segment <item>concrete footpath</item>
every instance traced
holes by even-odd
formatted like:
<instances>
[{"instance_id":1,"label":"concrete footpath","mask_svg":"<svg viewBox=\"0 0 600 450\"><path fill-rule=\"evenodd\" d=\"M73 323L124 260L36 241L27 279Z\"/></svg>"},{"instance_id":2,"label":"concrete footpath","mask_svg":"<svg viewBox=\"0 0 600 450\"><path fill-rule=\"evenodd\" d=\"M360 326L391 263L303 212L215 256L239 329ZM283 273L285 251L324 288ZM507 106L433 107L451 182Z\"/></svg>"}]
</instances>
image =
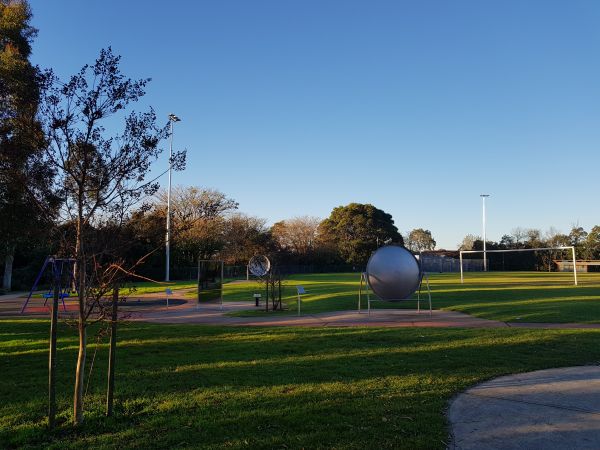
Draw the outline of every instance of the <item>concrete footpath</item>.
<instances>
[{"instance_id":1,"label":"concrete footpath","mask_svg":"<svg viewBox=\"0 0 600 450\"><path fill-rule=\"evenodd\" d=\"M219 304L206 304L198 305L190 303L172 308L144 312L138 315L134 315L130 320L158 323L190 323L210 325L251 326L295 326L318 327L342 327L365 326L388 327L464 327L468 328L507 327L505 323L478 318L459 312L434 310L430 316L429 310L425 311L390 309L374 311L369 315L364 311L340 311L301 315L274 313L270 315L251 317L233 317L225 314L229 312L252 309L252 305L247 302L226 302L222 310Z\"/></svg>"},{"instance_id":2,"label":"concrete footpath","mask_svg":"<svg viewBox=\"0 0 600 450\"><path fill-rule=\"evenodd\" d=\"M448 412L452 439L449 448L459 450L501 449L505 450L518 449L536 450L561 449L600 449L600 366L595 365L544 370L502 377L480 384L460 394L451 402Z\"/></svg>"}]
</instances>

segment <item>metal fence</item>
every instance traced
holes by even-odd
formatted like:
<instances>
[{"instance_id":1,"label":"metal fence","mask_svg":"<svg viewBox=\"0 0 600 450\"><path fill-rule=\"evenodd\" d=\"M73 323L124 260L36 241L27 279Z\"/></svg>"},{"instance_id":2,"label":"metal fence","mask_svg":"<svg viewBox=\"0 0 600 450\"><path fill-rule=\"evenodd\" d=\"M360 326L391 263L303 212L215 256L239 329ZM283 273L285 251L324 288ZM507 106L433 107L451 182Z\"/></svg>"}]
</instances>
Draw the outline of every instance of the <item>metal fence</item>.
<instances>
[{"instance_id":1,"label":"metal fence","mask_svg":"<svg viewBox=\"0 0 600 450\"><path fill-rule=\"evenodd\" d=\"M364 267L348 265L303 265L297 264L295 265L279 265L274 267L274 271L282 275L302 274L323 273L327 273L360 272L364 270ZM170 271L172 280L190 281L197 280L198 276L198 268L190 266L173 266ZM246 279L247 275L247 266L232 266L224 265L224 278L229 279ZM154 275L160 277L165 275L161 272Z\"/></svg>"},{"instance_id":2,"label":"metal fence","mask_svg":"<svg viewBox=\"0 0 600 450\"><path fill-rule=\"evenodd\" d=\"M440 273L449 272L460 272L460 259L438 255L433 255L423 254L421 257L421 262L424 272L436 272ZM463 271L483 271L483 259L465 259L463 261Z\"/></svg>"}]
</instances>

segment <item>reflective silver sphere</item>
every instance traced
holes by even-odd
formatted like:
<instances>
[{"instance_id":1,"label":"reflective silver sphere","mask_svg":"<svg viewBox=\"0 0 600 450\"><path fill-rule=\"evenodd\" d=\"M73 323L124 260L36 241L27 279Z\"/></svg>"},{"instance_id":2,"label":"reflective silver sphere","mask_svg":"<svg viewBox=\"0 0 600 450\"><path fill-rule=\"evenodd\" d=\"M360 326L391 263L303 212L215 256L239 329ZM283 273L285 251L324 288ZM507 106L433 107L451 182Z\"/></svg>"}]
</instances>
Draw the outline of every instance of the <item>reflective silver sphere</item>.
<instances>
[{"instance_id":1,"label":"reflective silver sphere","mask_svg":"<svg viewBox=\"0 0 600 450\"><path fill-rule=\"evenodd\" d=\"M390 301L398 301L407 299L418 289L421 278L421 272L419 263L413 254L405 248L397 245L389 245L380 248L373 253L368 262L366 270L367 278L370 288L380 299Z\"/></svg>"},{"instance_id":2,"label":"reflective silver sphere","mask_svg":"<svg viewBox=\"0 0 600 450\"><path fill-rule=\"evenodd\" d=\"M250 260L248 264L248 268L251 273L256 276L261 277L265 275L269 272L271 266L270 261L266 256L262 255L256 255L258 256L253 256Z\"/></svg>"}]
</instances>

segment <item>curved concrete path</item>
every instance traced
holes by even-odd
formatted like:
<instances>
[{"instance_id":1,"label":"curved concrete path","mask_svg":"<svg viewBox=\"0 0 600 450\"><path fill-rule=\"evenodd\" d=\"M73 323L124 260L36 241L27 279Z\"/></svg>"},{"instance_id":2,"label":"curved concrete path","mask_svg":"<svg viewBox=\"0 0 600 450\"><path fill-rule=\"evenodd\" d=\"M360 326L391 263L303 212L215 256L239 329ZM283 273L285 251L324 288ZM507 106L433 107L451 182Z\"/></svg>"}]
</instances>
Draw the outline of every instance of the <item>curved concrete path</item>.
<instances>
[{"instance_id":1,"label":"curved concrete path","mask_svg":"<svg viewBox=\"0 0 600 450\"><path fill-rule=\"evenodd\" d=\"M308 327L323 326L340 327L363 326L392 327L463 327L472 328L495 327L508 326L504 323L474 317L459 312L434 310L431 315L426 311L391 309L372 311L371 316L365 311L360 313L356 311L341 311L302 315L298 316L293 314L279 314L251 317L233 317L226 315L227 312L252 309L252 305L247 302L226 302L222 310L218 304L184 305L166 310L141 312L130 319L158 323L190 323L211 325L264 326L304 326Z\"/></svg>"},{"instance_id":2,"label":"curved concrete path","mask_svg":"<svg viewBox=\"0 0 600 450\"><path fill-rule=\"evenodd\" d=\"M502 377L480 384L460 394L451 402L448 413L452 439L449 448L457 450L510 449L544 450L555 449L600 449L600 366L580 366L565 368L544 370Z\"/></svg>"}]
</instances>

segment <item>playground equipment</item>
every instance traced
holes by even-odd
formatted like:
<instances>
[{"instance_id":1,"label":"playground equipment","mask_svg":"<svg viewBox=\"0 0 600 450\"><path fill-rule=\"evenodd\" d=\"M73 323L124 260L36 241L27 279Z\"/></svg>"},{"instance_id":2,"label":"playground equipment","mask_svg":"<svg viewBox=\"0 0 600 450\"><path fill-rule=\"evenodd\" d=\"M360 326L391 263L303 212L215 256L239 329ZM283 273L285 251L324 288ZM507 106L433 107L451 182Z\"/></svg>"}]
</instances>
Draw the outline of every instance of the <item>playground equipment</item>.
<instances>
[{"instance_id":1,"label":"playground equipment","mask_svg":"<svg viewBox=\"0 0 600 450\"><path fill-rule=\"evenodd\" d=\"M49 299L53 298L54 294L54 289L57 289L59 298L62 302L64 311L66 310L65 298L71 297L71 286L75 285L74 270L75 259L71 258L61 258L51 255L46 258L40 271L36 279L21 310L23 314L31 298L48 266L52 268L52 282L51 287L48 292L43 294L44 302L45 307Z\"/></svg>"},{"instance_id":2,"label":"playground equipment","mask_svg":"<svg viewBox=\"0 0 600 450\"><path fill-rule=\"evenodd\" d=\"M388 245L380 248L373 253L368 262L366 272L361 274L358 307L358 311L361 312L361 300L364 289L366 295L369 315L371 310L371 302L375 301L398 302L409 299L417 291L417 301L418 309L420 313L420 305L421 289L425 278L428 295L430 315L432 314L431 295L428 277L422 270L420 263L410 251L403 247L395 245ZM375 299L371 298L370 291L378 297Z\"/></svg>"}]
</instances>

